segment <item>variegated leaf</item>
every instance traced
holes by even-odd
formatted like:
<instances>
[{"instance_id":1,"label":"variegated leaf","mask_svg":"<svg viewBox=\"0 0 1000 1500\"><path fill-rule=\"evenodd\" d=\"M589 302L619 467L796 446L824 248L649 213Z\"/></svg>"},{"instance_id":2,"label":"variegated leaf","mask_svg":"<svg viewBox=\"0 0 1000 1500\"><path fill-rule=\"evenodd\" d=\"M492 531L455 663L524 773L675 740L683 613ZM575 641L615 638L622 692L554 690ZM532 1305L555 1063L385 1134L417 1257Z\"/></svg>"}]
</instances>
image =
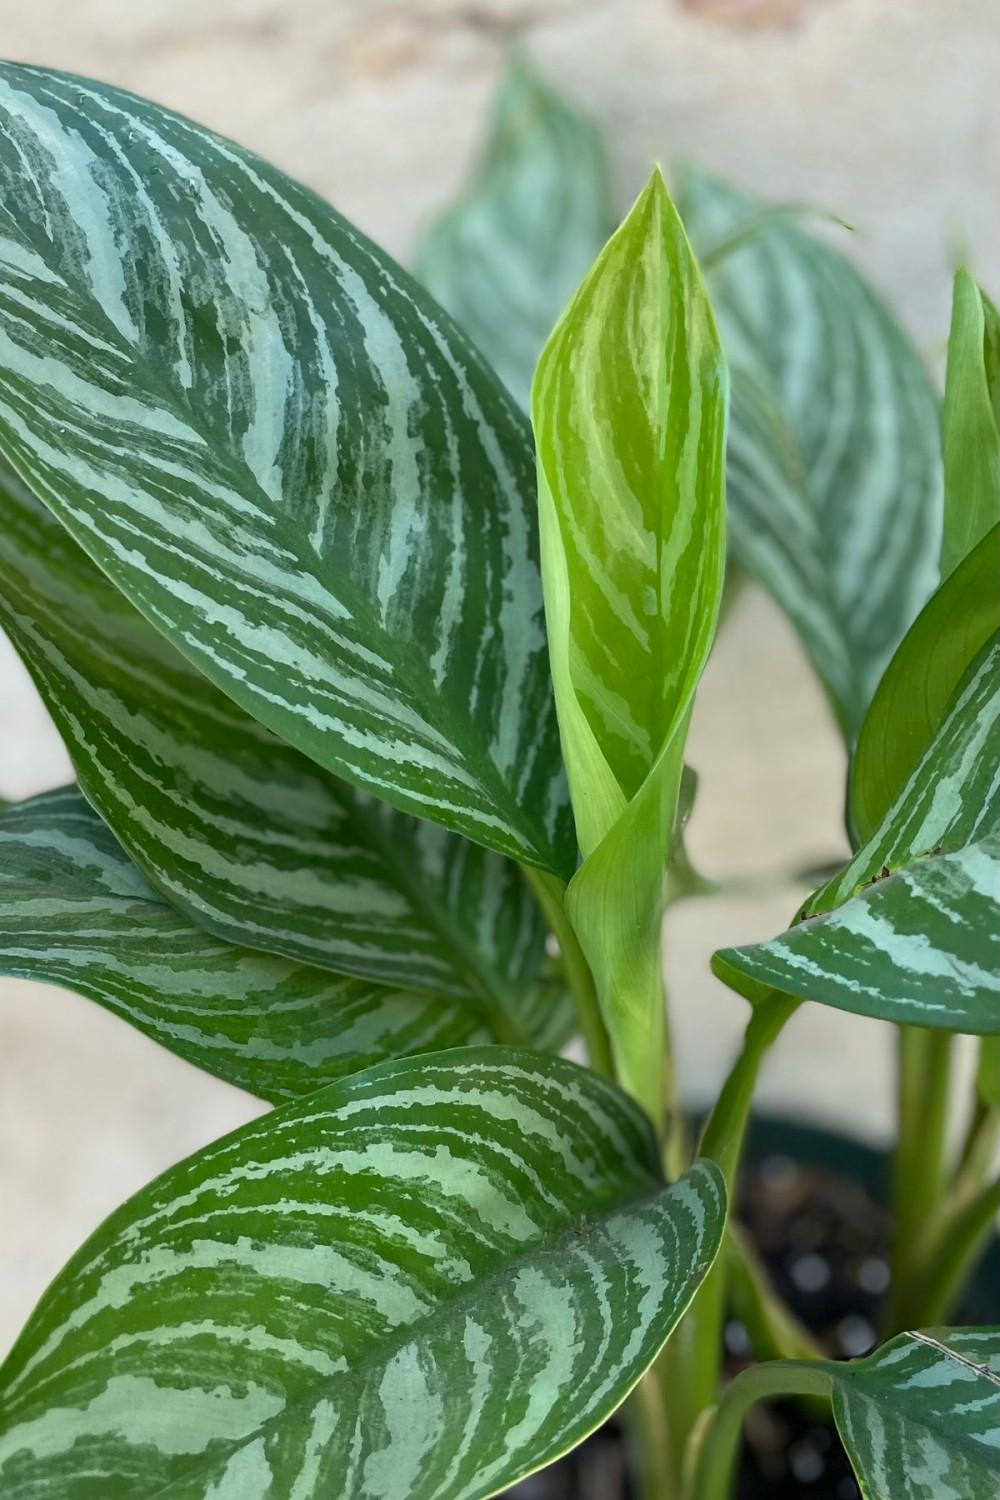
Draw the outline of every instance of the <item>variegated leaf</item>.
<instances>
[{"instance_id":1,"label":"variegated leaf","mask_svg":"<svg viewBox=\"0 0 1000 1500\"><path fill-rule=\"evenodd\" d=\"M709 278L726 352L731 363L769 378L794 442L822 539L822 556L837 617L848 642L862 704L870 698L888 658L935 585L941 528L941 470L938 405L928 376L911 344L880 301L845 259L797 226L776 223L718 261ZM680 206L697 248L704 251L756 216L759 207L749 196L690 168L685 176Z\"/></svg>"},{"instance_id":2,"label":"variegated leaf","mask_svg":"<svg viewBox=\"0 0 1000 1500\"><path fill-rule=\"evenodd\" d=\"M546 661L527 425L497 379L424 292L316 196L255 157L181 117L105 85L7 63L0 72L0 451L153 624L243 708L326 768L389 801L530 864L566 875L574 854Z\"/></svg>"},{"instance_id":3,"label":"variegated leaf","mask_svg":"<svg viewBox=\"0 0 1000 1500\"><path fill-rule=\"evenodd\" d=\"M942 577L947 577L1000 518L1000 313L967 273L959 270L955 280L943 418L943 439L946 495L941 560Z\"/></svg>"},{"instance_id":4,"label":"variegated leaf","mask_svg":"<svg viewBox=\"0 0 1000 1500\"><path fill-rule=\"evenodd\" d=\"M550 89L524 60L515 61L495 101L489 132L481 157L465 190L427 234L418 255L417 275L484 353L522 407L529 406L531 382L538 355L555 322L614 227L603 143L593 122Z\"/></svg>"},{"instance_id":5,"label":"variegated leaf","mask_svg":"<svg viewBox=\"0 0 1000 1500\"><path fill-rule=\"evenodd\" d=\"M621 1401L656 1354L718 1252L725 1223L724 1188L716 1168L700 1162L672 1187L662 1186L652 1134L637 1108L613 1086L567 1062L495 1048L458 1050L372 1069L269 1115L175 1167L108 1219L51 1286L1 1371L0 1483L5 1500L328 1500L476 1500L494 1493L577 1443Z\"/></svg>"},{"instance_id":6,"label":"variegated leaf","mask_svg":"<svg viewBox=\"0 0 1000 1500\"><path fill-rule=\"evenodd\" d=\"M864 1500L993 1500L1000 1491L1000 1327L936 1329L902 1334L862 1360L829 1365L836 1423L856 1473Z\"/></svg>"},{"instance_id":7,"label":"variegated leaf","mask_svg":"<svg viewBox=\"0 0 1000 1500\"><path fill-rule=\"evenodd\" d=\"M891 1021L984 1034L1000 1034L1000 634L981 650L960 686L944 722L877 832L842 872L805 903L797 924L780 937L759 945L723 950L712 961L718 975L753 1000L767 988Z\"/></svg>"},{"instance_id":8,"label":"variegated leaf","mask_svg":"<svg viewBox=\"0 0 1000 1500\"><path fill-rule=\"evenodd\" d=\"M653 1114L658 1113L663 1000L659 972L659 932L665 873L674 835L686 732L696 686L713 638L722 584L724 552L724 466L727 378L709 306L694 259L658 171L597 260L542 352L533 389L546 612L556 700L583 865L569 886L568 910L593 971L622 1079Z\"/></svg>"},{"instance_id":9,"label":"variegated leaf","mask_svg":"<svg viewBox=\"0 0 1000 1500\"><path fill-rule=\"evenodd\" d=\"M991 529L946 579L911 626L885 672L864 720L852 764L849 782L849 817L859 844L870 840L934 737L959 682L971 662L1000 625L1000 523Z\"/></svg>"},{"instance_id":10,"label":"variegated leaf","mask_svg":"<svg viewBox=\"0 0 1000 1500\"><path fill-rule=\"evenodd\" d=\"M833 597L829 574L823 559L823 542L818 516L809 501L805 475L797 449L781 413L771 380L762 372L738 367L731 369L731 400L726 475L727 519L730 555L769 593L794 626L848 743L853 742L865 707L849 643Z\"/></svg>"},{"instance_id":11,"label":"variegated leaf","mask_svg":"<svg viewBox=\"0 0 1000 1500\"><path fill-rule=\"evenodd\" d=\"M273 1102L294 1098L384 1059L493 1039L482 1009L469 1000L442 998L335 975L322 969L232 945L199 930L155 894L75 787L65 788L11 808L0 817L0 973L66 986L101 1004L176 1054L237 1086ZM535 1029L545 1018L535 1013Z\"/></svg>"},{"instance_id":12,"label":"variegated leaf","mask_svg":"<svg viewBox=\"0 0 1000 1500\"><path fill-rule=\"evenodd\" d=\"M225 939L366 978L487 1003L502 1035L504 1014L514 1015L537 975L544 936L540 916L516 865L430 823L410 818L330 775L278 739L219 691L144 620L22 484L0 470L0 618L33 676L68 748L84 792L155 887L192 921ZM525 1039L512 1024L507 1040Z\"/></svg>"}]
</instances>

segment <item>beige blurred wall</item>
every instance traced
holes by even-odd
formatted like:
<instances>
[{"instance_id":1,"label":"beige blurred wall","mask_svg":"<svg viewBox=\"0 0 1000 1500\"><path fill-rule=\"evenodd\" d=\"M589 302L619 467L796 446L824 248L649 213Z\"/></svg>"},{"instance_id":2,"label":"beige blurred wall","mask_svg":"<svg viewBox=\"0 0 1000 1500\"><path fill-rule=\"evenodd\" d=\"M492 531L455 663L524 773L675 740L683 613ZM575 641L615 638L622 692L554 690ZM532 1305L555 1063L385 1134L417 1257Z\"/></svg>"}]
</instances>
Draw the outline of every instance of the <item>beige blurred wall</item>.
<instances>
[{"instance_id":1,"label":"beige blurred wall","mask_svg":"<svg viewBox=\"0 0 1000 1500\"><path fill-rule=\"evenodd\" d=\"M794 26L744 31L707 22L668 0L358 0L75 0L35 0L29 7L0 0L0 48L8 57L86 72L150 95L236 137L304 178L398 256L408 256L421 223L454 190L466 165L509 46L520 45L606 126L625 200L655 159L687 154L773 196L802 199L838 212L858 227L848 246L895 301L928 355L937 356L947 333L950 266L959 250L987 285L1000 292L1000 143L995 104L1000 74L1000 2L988 0L802 0ZM704 867L712 874L776 876L766 894L746 891L677 908L668 924L668 961L684 1087L696 1099L716 1083L744 1023L744 1005L710 979L706 957L720 943L767 935L784 925L803 889L779 874L840 853L843 758L823 704L786 626L764 600L749 592L739 600L711 665L696 717L691 757L703 776L692 841ZM108 1209L170 1162L247 1118L261 1106L175 1060L86 1002L51 989L0 980L0 1354L50 1276ZM764 1078L764 1102L880 1138L890 1124L890 1051L883 1027L813 1007L800 1012L776 1050ZM13 656L0 640L0 796L17 797L57 784L68 774L61 748Z\"/></svg>"}]
</instances>

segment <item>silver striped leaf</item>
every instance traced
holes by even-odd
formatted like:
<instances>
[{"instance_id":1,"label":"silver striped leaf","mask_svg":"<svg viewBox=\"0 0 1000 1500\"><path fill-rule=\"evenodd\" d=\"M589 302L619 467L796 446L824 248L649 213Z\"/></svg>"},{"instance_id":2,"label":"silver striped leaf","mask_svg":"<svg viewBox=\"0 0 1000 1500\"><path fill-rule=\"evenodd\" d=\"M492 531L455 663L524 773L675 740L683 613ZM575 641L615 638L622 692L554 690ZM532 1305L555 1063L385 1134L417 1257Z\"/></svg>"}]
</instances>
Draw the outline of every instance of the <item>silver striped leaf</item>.
<instances>
[{"instance_id":1,"label":"silver striped leaf","mask_svg":"<svg viewBox=\"0 0 1000 1500\"><path fill-rule=\"evenodd\" d=\"M985 646L967 672L939 732L872 839L837 876L806 902L794 927L767 943L719 951L713 958L713 969L730 985L753 1000L769 989L891 1021L986 1035L1000 1034L1000 633Z\"/></svg>"},{"instance_id":2,"label":"silver striped leaf","mask_svg":"<svg viewBox=\"0 0 1000 1500\"><path fill-rule=\"evenodd\" d=\"M659 950L665 872L674 843L685 738L696 687L712 644L722 587L725 527L724 480L727 375L704 286L661 175L656 171L628 217L598 257L542 352L533 387L533 417L538 454L543 577L556 702L583 864L568 887L567 909L590 964L622 1081L654 1115L660 1114L663 1019Z\"/></svg>"},{"instance_id":3,"label":"silver striped leaf","mask_svg":"<svg viewBox=\"0 0 1000 1500\"><path fill-rule=\"evenodd\" d=\"M942 490L938 403L927 374L910 341L866 283L843 257L795 225L773 224L718 260L708 277L728 360L770 379L795 445L822 538L822 557L839 623L847 639L863 703L868 701L891 654L937 582ZM687 169L679 200L697 250L704 253L760 214L757 201L704 173Z\"/></svg>"},{"instance_id":4,"label":"silver striped leaf","mask_svg":"<svg viewBox=\"0 0 1000 1500\"><path fill-rule=\"evenodd\" d=\"M954 569L925 606L899 646L883 676L862 725L849 776L848 815L857 841L864 844L872 837L938 729L957 686L970 663L1000 626L1000 524L994 526Z\"/></svg>"},{"instance_id":5,"label":"silver striped leaf","mask_svg":"<svg viewBox=\"0 0 1000 1500\"><path fill-rule=\"evenodd\" d=\"M836 1423L859 1482L864 1500L995 1500L1000 1490L1000 1327L934 1329L903 1334L862 1360L829 1365Z\"/></svg>"},{"instance_id":6,"label":"silver striped leaf","mask_svg":"<svg viewBox=\"0 0 1000 1500\"><path fill-rule=\"evenodd\" d=\"M524 410L529 408L531 383L537 358L556 321L615 225L603 140L593 121L553 91L523 59L515 60L494 103L487 138L467 186L425 236L417 258L416 274L483 352Z\"/></svg>"},{"instance_id":7,"label":"silver striped leaf","mask_svg":"<svg viewBox=\"0 0 1000 1500\"><path fill-rule=\"evenodd\" d=\"M6 1500L398 1500L477 1500L498 1491L576 1444L625 1397L673 1329L719 1250L725 1223L725 1188L715 1166L699 1162L672 1187L662 1185L652 1133L637 1108L612 1085L568 1062L500 1048L461 1049L374 1068L263 1118L174 1167L108 1219L48 1290L1 1371L0 1487Z\"/></svg>"},{"instance_id":8,"label":"silver striped leaf","mask_svg":"<svg viewBox=\"0 0 1000 1500\"><path fill-rule=\"evenodd\" d=\"M502 1036L509 1015L508 1040L525 1040L513 1018L539 972L544 926L517 865L428 822L414 819L336 779L277 738L211 684L135 610L17 478L0 470L0 619L35 680L72 757L81 788L151 883L181 912L208 931L232 941L368 979L486 1003Z\"/></svg>"},{"instance_id":9,"label":"silver striped leaf","mask_svg":"<svg viewBox=\"0 0 1000 1500\"><path fill-rule=\"evenodd\" d=\"M798 452L784 420L772 382L761 372L738 366L730 369L731 393L726 479L728 544L730 555L769 593L794 626L848 744L854 742L865 706L847 637L834 601L829 574L823 559L823 542L818 518L808 499L806 478Z\"/></svg>"},{"instance_id":10,"label":"silver striped leaf","mask_svg":"<svg viewBox=\"0 0 1000 1500\"><path fill-rule=\"evenodd\" d=\"M305 1095L339 1077L393 1057L494 1039L482 1010L471 1001L439 997L352 978L224 942L195 927L156 895L76 788L64 788L10 808L0 816L0 973L65 986L104 1006L177 1055L236 1086L274 1103Z\"/></svg>"},{"instance_id":11,"label":"silver striped leaf","mask_svg":"<svg viewBox=\"0 0 1000 1500\"><path fill-rule=\"evenodd\" d=\"M565 876L575 859L547 667L527 424L494 375L426 293L315 195L254 156L180 117L108 86L8 63L0 69L0 451L144 615L231 698L318 764L394 804L525 862Z\"/></svg>"}]
</instances>

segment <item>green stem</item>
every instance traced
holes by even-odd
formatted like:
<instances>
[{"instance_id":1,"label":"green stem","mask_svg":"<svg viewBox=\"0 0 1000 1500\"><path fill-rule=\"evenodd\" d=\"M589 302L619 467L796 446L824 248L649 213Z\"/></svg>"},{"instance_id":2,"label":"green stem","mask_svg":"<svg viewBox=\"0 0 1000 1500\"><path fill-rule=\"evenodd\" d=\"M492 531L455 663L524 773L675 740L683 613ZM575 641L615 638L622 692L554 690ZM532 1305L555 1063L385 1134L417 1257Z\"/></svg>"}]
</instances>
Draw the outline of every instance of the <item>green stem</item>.
<instances>
[{"instance_id":1,"label":"green stem","mask_svg":"<svg viewBox=\"0 0 1000 1500\"><path fill-rule=\"evenodd\" d=\"M774 1287L747 1234L738 1223L729 1222L727 1247L731 1293L734 1311L746 1328L756 1358L823 1360L827 1354L805 1327L788 1308Z\"/></svg>"},{"instance_id":2,"label":"green stem","mask_svg":"<svg viewBox=\"0 0 1000 1500\"><path fill-rule=\"evenodd\" d=\"M910 1283L905 1300L900 1307L901 1325L924 1326L937 1324L947 1319L968 1275L985 1246L1000 1210L1000 1180L989 1185L955 1212L948 1223L942 1226L932 1251Z\"/></svg>"},{"instance_id":3,"label":"green stem","mask_svg":"<svg viewBox=\"0 0 1000 1500\"><path fill-rule=\"evenodd\" d=\"M638 1500L669 1500L674 1491L673 1468L671 1459L669 1433L666 1422L658 1376L654 1366L641 1380L625 1406L625 1415L632 1453L632 1463Z\"/></svg>"},{"instance_id":4,"label":"green stem","mask_svg":"<svg viewBox=\"0 0 1000 1500\"><path fill-rule=\"evenodd\" d=\"M726 1256L720 1256L697 1292L691 1306L668 1345L666 1354L667 1396L672 1448L680 1461L700 1413L716 1402L720 1377L727 1280ZM754 1006L741 1049L703 1131L698 1154L715 1161L724 1172L730 1203L734 1196L737 1174L757 1077L763 1057L799 1004L794 999L772 992Z\"/></svg>"},{"instance_id":5,"label":"green stem","mask_svg":"<svg viewBox=\"0 0 1000 1500\"><path fill-rule=\"evenodd\" d=\"M690 1500L729 1500L739 1447L743 1420L748 1409L759 1400L777 1396L804 1396L831 1399L831 1378L825 1365L810 1361L789 1360L758 1365L745 1370L733 1380L724 1393L702 1442L690 1492Z\"/></svg>"},{"instance_id":6,"label":"green stem","mask_svg":"<svg viewBox=\"0 0 1000 1500\"><path fill-rule=\"evenodd\" d=\"M947 1032L902 1026L898 1033L897 1111L898 1121L897 1144L893 1161L893 1243L891 1256L892 1278L886 1309L886 1334L900 1330L903 1307L909 1298L908 1285L928 1223L940 1212L945 1179L948 1114L950 1094L952 1036Z\"/></svg>"},{"instance_id":7,"label":"green stem","mask_svg":"<svg viewBox=\"0 0 1000 1500\"><path fill-rule=\"evenodd\" d=\"M600 1010L592 974L565 908L564 900L565 886L558 878L534 868L524 867L524 872L560 945L566 977L575 1002L580 1026L592 1068L612 1080L615 1072L609 1039Z\"/></svg>"}]
</instances>

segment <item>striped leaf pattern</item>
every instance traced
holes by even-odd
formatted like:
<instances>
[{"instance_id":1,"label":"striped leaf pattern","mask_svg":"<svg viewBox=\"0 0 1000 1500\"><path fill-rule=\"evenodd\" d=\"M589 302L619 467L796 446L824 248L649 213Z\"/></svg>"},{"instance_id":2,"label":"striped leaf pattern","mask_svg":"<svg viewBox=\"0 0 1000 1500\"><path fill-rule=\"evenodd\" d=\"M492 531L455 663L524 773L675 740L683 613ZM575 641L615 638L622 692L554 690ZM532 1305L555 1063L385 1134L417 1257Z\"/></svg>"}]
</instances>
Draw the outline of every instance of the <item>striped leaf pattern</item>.
<instances>
[{"instance_id":1,"label":"striped leaf pattern","mask_svg":"<svg viewBox=\"0 0 1000 1500\"><path fill-rule=\"evenodd\" d=\"M849 777L849 818L859 844L872 837L928 747L969 664L1000 626L1000 524L994 526L955 568L926 605L902 641L882 679L862 725Z\"/></svg>"},{"instance_id":2,"label":"striped leaf pattern","mask_svg":"<svg viewBox=\"0 0 1000 1500\"><path fill-rule=\"evenodd\" d=\"M0 619L32 674L73 758L82 789L156 889L196 924L230 941L366 978L447 996L484 999L498 1020L516 1009L537 975L544 935L539 913L516 866L431 823L415 820L337 779L271 734L205 679L129 604L63 529L12 475L0 473Z\"/></svg>"},{"instance_id":3,"label":"striped leaf pattern","mask_svg":"<svg viewBox=\"0 0 1000 1500\"><path fill-rule=\"evenodd\" d=\"M709 305L683 229L657 171L629 216L599 256L543 351L533 387L545 601L558 714L583 864L568 888L568 910L592 968L622 1081L655 1113L660 1108L658 1075L663 1022L658 947L665 869L673 845L687 726L697 683L714 637L724 566L724 472L727 378Z\"/></svg>"},{"instance_id":4,"label":"striped leaf pattern","mask_svg":"<svg viewBox=\"0 0 1000 1500\"><path fill-rule=\"evenodd\" d=\"M709 282L730 364L770 381L796 448L822 539L821 554L838 620L849 645L862 704L870 698L890 655L935 585L941 529L941 466L937 402L925 370L911 344L873 292L843 258L795 225L775 224L718 261ZM705 250L758 216L759 205L745 194L689 168L681 190L681 208L697 248Z\"/></svg>"},{"instance_id":5,"label":"striped leaf pattern","mask_svg":"<svg viewBox=\"0 0 1000 1500\"><path fill-rule=\"evenodd\" d=\"M658 1351L717 1253L725 1225L724 1190L716 1168L700 1162L673 1187L662 1186L653 1138L636 1107L613 1086L567 1062L498 1048L460 1050L376 1067L265 1117L174 1168L108 1219L49 1289L0 1373L4 1402L0 1478L5 1500L326 1500L474 1500L494 1493L575 1444L620 1402Z\"/></svg>"},{"instance_id":6,"label":"striped leaf pattern","mask_svg":"<svg viewBox=\"0 0 1000 1500\"><path fill-rule=\"evenodd\" d=\"M854 741L864 706L848 640L836 607L823 557L823 542L818 518L809 501L804 469L769 379L740 366L731 369L731 396L726 478L729 553L769 593L794 626L847 741Z\"/></svg>"},{"instance_id":7,"label":"striped leaf pattern","mask_svg":"<svg viewBox=\"0 0 1000 1500\"><path fill-rule=\"evenodd\" d=\"M557 96L523 60L515 61L496 99L485 148L465 190L427 234L418 254L417 275L484 353L523 409L529 407L531 382L538 355L555 322L614 227L603 142L593 122Z\"/></svg>"},{"instance_id":8,"label":"striped leaf pattern","mask_svg":"<svg viewBox=\"0 0 1000 1500\"><path fill-rule=\"evenodd\" d=\"M0 72L0 451L145 616L240 706L321 765L394 804L530 864L566 875L575 860L546 660L528 426L494 375L424 292L316 196L243 150L165 110L106 86L7 64Z\"/></svg>"},{"instance_id":9,"label":"striped leaf pattern","mask_svg":"<svg viewBox=\"0 0 1000 1500\"><path fill-rule=\"evenodd\" d=\"M864 1500L993 1500L1000 1491L1000 1327L984 1327L906 1332L862 1360L830 1366L836 1423L859 1481Z\"/></svg>"},{"instance_id":10,"label":"striped leaf pattern","mask_svg":"<svg viewBox=\"0 0 1000 1500\"><path fill-rule=\"evenodd\" d=\"M184 1059L264 1099L278 1103L308 1093L338 1078L389 1058L494 1039L482 1011L472 1001L438 997L351 978L226 943L198 929L156 895L76 788L65 788L11 808L0 817L0 973L66 986L102 1005ZM542 1016L514 1017L527 1026Z\"/></svg>"},{"instance_id":11,"label":"striped leaf pattern","mask_svg":"<svg viewBox=\"0 0 1000 1500\"><path fill-rule=\"evenodd\" d=\"M941 561L942 576L946 578L1000 518L1000 313L967 272L959 270L955 281L942 426L945 473L945 506Z\"/></svg>"},{"instance_id":12,"label":"striped leaf pattern","mask_svg":"<svg viewBox=\"0 0 1000 1500\"><path fill-rule=\"evenodd\" d=\"M892 1021L984 1034L1000 1034L1000 638L998 634L983 648L964 679L941 729L873 838L838 876L806 902L796 926L768 943L721 951L712 961L718 975L753 1000L766 988Z\"/></svg>"}]
</instances>

